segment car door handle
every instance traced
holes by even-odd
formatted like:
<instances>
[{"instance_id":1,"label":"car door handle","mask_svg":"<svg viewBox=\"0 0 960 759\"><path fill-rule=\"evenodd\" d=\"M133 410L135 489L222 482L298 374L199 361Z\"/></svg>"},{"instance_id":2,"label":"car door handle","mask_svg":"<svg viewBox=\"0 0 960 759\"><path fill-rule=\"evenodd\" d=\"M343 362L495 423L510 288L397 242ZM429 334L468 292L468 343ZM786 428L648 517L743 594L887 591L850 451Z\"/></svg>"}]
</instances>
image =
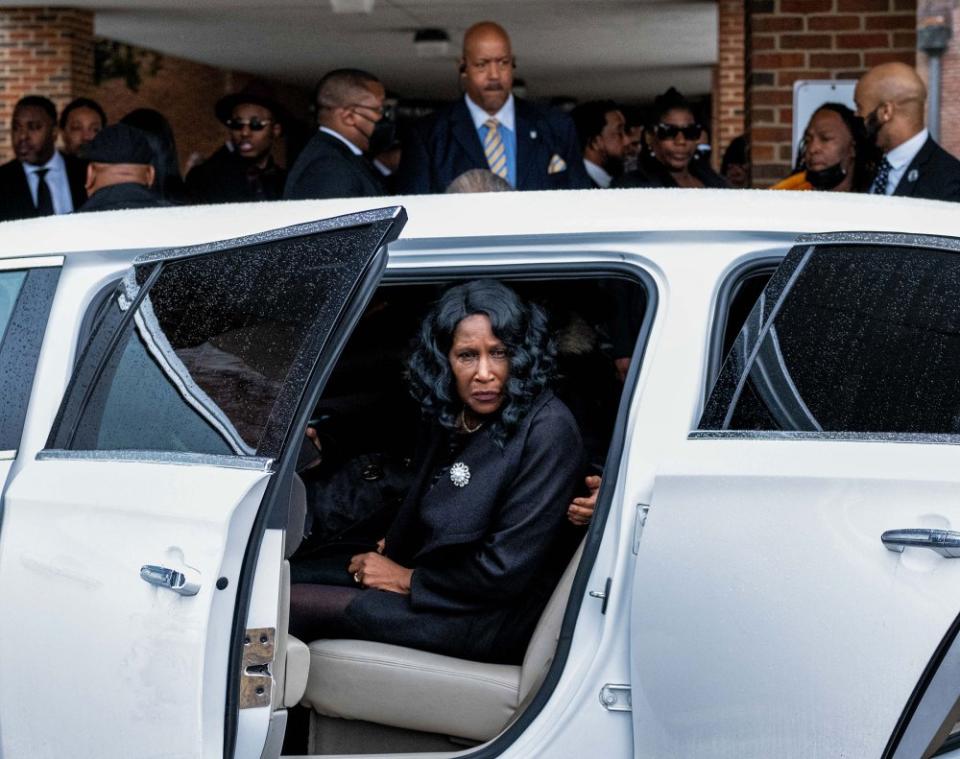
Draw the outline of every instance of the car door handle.
<instances>
[{"instance_id":1,"label":"car door handle","mask_svg":"<svg viewBox=\"0 0 960 759\"><path fill-rule=\"evenodd\" d=\"M140 570L140 577L148 583L159 587L167 589L184 596L194 596L200 591L200 583L189 581L184 573L166 567L155 565L143 565Z\"/></svg>"},{"instance_id":2,"label":"car door handle","mask_svg":"<svg viewBox=\"0 0 960 759\"><path fill-rule=\"evenodd\" d=\"M880 536L885 547L890 551L901 552L907 547L927 548L936 552L946 558L960 558L960 532L940 529L903 529L886 531Z\"/></svg>"}]
</instances>

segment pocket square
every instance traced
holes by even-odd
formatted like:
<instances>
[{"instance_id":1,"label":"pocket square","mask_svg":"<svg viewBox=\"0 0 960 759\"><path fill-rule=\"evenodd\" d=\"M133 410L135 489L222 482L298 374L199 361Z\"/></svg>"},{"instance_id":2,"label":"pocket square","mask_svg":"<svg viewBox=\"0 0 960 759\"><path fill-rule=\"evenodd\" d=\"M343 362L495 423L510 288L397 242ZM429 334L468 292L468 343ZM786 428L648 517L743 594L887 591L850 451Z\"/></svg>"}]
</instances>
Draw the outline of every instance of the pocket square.
<instances>
[{"instance_id":1,"label":"pocket square","mask_svg":"<svg viewBox=\"0 0 960 759\"><path fill-rule=\"evenodd\" d=\"M550 160L548 167L548 174L554 174L562 172L567 169L567 164L558 154L554 154Z\"/></svg>"}]
</instances>

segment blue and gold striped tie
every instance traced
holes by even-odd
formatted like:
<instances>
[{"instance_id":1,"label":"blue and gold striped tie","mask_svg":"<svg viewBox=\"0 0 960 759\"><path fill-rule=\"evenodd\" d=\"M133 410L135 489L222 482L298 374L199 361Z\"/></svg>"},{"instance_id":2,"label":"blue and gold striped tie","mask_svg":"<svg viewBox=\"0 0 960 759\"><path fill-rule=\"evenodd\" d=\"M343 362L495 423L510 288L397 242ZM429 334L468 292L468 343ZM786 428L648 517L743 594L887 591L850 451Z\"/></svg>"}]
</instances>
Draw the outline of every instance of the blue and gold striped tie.
<instances>
[{"instance_id":1,"label":"blue and gold striped tie","mask_svg":"<svg viewBox=\"0 0 960 759\"><path fill-rule=\"evenodd\" d=\"M506 180L508 173L507 161L505 147L500 134L499 123L496 118L490 118L484 123L488 130L484 140L484 150L490 171Z\"/></svg>"}]
</instances>

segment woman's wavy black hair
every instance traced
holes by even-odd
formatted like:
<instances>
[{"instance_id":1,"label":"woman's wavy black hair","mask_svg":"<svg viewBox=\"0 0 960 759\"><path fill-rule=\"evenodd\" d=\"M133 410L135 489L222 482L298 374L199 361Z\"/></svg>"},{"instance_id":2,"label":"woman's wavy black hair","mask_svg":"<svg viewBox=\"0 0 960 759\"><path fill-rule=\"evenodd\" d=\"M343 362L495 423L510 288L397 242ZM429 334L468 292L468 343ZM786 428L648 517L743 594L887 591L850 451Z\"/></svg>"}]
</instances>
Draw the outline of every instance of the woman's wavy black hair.
<instances>
[{"instance_id":1,"label":"woman's wavy black hair","mask_svg":"<svg viewBox=\"0 0 960 759\"><path fill-rule=\"evenodd\" d=\"M510 372L504 392L506 397L496 420L491 425L491 435L501 447L515 431L553 375L556 350L548 330L546 313L536 305L523 302L512 290L495 280L475 280L447 289L421 324L418 343L407 364L412 395L420 404L425 415L433 417L445 428L454 430L463 404L458 395L448 356L456 327L464 318L483 313L490 319L493 332L504 344L508 352Z\"/></svg>"}]
</instances>

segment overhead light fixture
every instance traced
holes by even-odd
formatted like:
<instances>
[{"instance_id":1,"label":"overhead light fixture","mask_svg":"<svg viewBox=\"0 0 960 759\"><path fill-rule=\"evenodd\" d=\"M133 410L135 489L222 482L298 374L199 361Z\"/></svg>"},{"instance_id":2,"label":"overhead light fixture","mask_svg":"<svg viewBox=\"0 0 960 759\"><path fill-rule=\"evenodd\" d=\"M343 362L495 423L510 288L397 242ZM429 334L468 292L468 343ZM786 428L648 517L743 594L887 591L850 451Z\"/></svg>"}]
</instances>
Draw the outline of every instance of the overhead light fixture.
<instances>
[{"instance_id":1,"label":"overhead light fixture","mask_svg":"<svg viewBox=\"0 0 960 759\"><path fill-rule=\"evenodd\" d=\"M371 14L374 8L375 0L330 0L331 6L334 13L341 14Z\"/></svg>"},{"instance_id":2,"label":"overhead light fixture","mask_svg":"<svg viewBox=\"0 0 960 759\"><path fill-rule=\"evenodd\" d=\"M449 54L450 41L449 37L445 30L437 28L423 28L416 31L414 37L414 44L416 51L418 57L427 58L432 58L443 57Z\"/></svg>"}]
</instances>

